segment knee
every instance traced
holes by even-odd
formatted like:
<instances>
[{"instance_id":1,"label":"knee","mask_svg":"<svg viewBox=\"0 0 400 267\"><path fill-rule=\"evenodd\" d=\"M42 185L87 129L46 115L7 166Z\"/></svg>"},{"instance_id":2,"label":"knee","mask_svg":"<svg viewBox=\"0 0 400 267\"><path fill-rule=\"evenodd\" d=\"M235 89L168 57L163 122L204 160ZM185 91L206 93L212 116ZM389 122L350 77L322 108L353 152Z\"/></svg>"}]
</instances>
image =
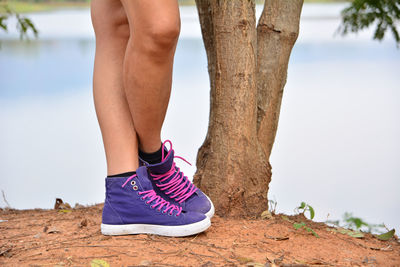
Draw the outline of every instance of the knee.
<instances>
[{"instance_id":1,"label":"knee","mask_svg":"<svg viewBox=\"0 0 400 267\"><path fill-rule=\"evenodd\" d=\"M105 5L100 1L92 1L91 8L91 13L92 23L96 39L98 41L102 43L104 42L108 42L111 40L116 40L121 39L125 40L129 39L130 33L128 21L123 9L122 6Z\"/></svg>"},{"instance_id":2,"label":"knee","mask_svg":"<svg viewBox=\"0 0 400 267\"><path fill-rule=\"evenodd\" d=\"M180 31L180 21L179 19L173 22L169 21L164 23L160 22L154 23L145 30L141 30L137 37L141 47L146 51L155 55L167 54L174 50L176 46L179 37Z\"/></svg>"},{"instance_id":3,"label":"knee","mask_svg":"<svg viewBox=\"0 0 400 267\"><path fill-rule=\"evenodd\" d=\"M154 45L161 48L170 48L171 46L175 46L179 37L180 31L180 21L173 23L167 23L158 25L154 25L149 31L149 36L150 40L153 44Z\"/></svg>"}]
</instances>

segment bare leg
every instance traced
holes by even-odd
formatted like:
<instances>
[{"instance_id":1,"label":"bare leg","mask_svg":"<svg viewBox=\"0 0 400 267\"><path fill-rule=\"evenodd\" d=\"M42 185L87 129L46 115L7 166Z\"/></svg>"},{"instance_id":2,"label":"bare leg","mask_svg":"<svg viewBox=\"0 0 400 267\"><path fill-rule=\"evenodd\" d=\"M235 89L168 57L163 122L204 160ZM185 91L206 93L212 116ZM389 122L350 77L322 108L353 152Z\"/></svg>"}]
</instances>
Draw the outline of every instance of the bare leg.
<instances>
[{"instance_id":1,"label":"bare leg","mask_svg":"<svg viewBox=\"0 0 400 267\"><path fill-rule=\"evenodd\" d=\"M172 79L173 60L180 30L180 21L179 8L177 0L164 0L160 1L138 0L121 0L128 18L130 30L130 37L127 46L124 62L123 76L124 86L132 117L139 139L139 146L142 151L147 152L152 152L156 151L160 148L161 140L161 128L165 117L170 95Z\"/></svg>"},{"instance_id":2,"label":"bare leg","mask_svg":"<svg viewBox=\"0 0 400 267\"><path fill-rule=\"evenodd\" d=\"M96 51L93 82L95 107L103 138L107 162L107 171L108 175L137 170L138 164L138 142L125 94L122 75L124 55L129 37L129 27L126 15L120 0L92 0L91 7L93 27L94 27L96 36Z\"/></svg>"}]
</instances>

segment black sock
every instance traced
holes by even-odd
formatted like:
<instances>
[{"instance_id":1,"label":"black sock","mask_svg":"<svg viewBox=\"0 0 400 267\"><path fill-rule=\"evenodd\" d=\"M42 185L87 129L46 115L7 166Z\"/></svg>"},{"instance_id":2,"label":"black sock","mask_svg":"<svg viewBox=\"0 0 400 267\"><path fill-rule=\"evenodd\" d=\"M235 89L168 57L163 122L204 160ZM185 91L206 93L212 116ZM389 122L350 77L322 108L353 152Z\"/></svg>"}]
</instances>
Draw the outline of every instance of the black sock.
<instances>
[{"instance_id":1,"label":"black sock","mask_svg":"<svg viewBox=\"0 0 400 267\"><path fill-rule=\"evenodd\" d=\"M139 149L139 157L143 160L150 164L153 164L160 163L162 159L162 144L159 149L155 152L151 153L147 153L142 151ZM168 152L164 147L164 157Z\"/></svg>"},{"instance_id":2,"label":"black sock","mask_svg":"<svg viewBox=\"0 0 400 267\"><path fill-rule=\"evenodd\" d=\"M126 177L131 176L137 173L135 172L137 171L133 171L129 172L121 173L113 175L109 175L107 176L108 178L113 177Z\"/></svg>"}]
</instances>

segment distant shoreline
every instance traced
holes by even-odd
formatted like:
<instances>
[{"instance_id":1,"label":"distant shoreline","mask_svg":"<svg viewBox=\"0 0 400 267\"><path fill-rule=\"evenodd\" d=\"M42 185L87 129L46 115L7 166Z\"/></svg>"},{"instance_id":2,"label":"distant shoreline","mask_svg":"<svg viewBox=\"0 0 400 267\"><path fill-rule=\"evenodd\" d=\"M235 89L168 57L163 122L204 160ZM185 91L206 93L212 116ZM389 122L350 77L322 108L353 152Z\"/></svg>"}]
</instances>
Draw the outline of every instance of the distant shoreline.
<instances>
[{"instance_id":1,"label":"distant shoreline","mask_svg":"<svg viewBox=\"0 0 400 267\"><path fill-rule=\"evenodd\" d=\"M19 13L25 13L40 12L56 10L63 9L71 9L90 8L90 1L67 1L69 0L61 1L51 1L41 2L10 0L7 2L11 8L15 11ZM305 3L332 3L349 2L348 0L305 0ZM195 5L195 0L178 0L180 6L191 6ZM265 2L262 0L256 0L256 4L262 4ZM0 15L3 11L0 7Z\"/></svg>"}]
</instances>

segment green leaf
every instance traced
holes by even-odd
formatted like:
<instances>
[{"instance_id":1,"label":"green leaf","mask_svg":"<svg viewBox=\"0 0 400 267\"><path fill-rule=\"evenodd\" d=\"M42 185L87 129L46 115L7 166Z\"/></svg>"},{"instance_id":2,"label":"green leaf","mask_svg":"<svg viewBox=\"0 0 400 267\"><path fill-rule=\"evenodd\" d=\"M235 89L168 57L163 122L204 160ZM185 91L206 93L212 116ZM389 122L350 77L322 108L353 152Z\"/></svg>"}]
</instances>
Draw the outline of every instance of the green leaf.
<instances>
[{"instance_id":1,"label":"green leaf","mask_svg":"<svg viewBox=\"0 0 400 267\"><path fill-rule=\"evenodd\" d=\"M356 226L357 229L361 227L363 225L363 221L359 218L353 218L353 221Z\"/></svg>"},{"instance_id":2,"label":"green leaf","mask_svg":"<svg viewBox=\"0 0 400 267\"><path fill-rule=\"evenodd\" d=\"M72 212L72 210L62 209L61 209L57 212L62 213L67 213Z\"/></svg>"},{"instance_id":3,"label":"green leaf","mask_svg":"<svg viewBox=\"0 0 400 267\"><path fill-rule=\"evenodd\" d=\"M3 15L1 15L0 18L0 28L1 28L5 31L7 31L7 26L6 22L8 18L7 16Z\"/></svg>"},{"instance_id":4,"label":"green leaf","mask_svg":"<svg viewBox=\"0 0 400 267\"><path fill-rule=\"evenodd\" d=\"M319 235L312 229L308 227L304 228L309 232L311 232L315 237L319 238Z\"/></svg>"},{"instance_id":5,"label":"green leaf","mask_svg":"<svg viewBox=\"0 0 400 267\"><path fill-rule=\"evenodd\" d=\"M345 234L355 238L363 238L364 236L364 234L363 233L359 231L355 231L348 229L342 228L338 228L337 231L338 232L342 234Z\"/></svg>"},{"instance_id":6,"label":"green leaf","mask_svg":"<svg viewBox=\"0 0 400 267\"><path fill-rule=\"evenodd\" d=\"M394 236L395 232L395 229L393 229L385 233L378 235L374 235L380 240L386 241L390 239Z\"/></svg>"},{"instance_id":7,"label":"green leaf","mask_svg":"<svg viewBox=\"0 0 400 267\"><path fill-rule=\"evenodd\" d=\"M305 226L305 223L303 222L299 223L294 223L293 225L295 229L299 229L304 226Z\"/></svg>"},{"instance_id":8,"label":"green leaf","mask_svg":"<svg viewBox=\"0 0 400 267\"><path fill-rule=\"evenodd\" d=\"M400 18L399 0L387 0L383 1L371 0L352 0L354 1L349 1L350 5L341 12L342 22L337 31L338 32L344 35L350 32L357 32L375 26L375 30L372 37L377 40L381 40L385 37L385 32L391 30L394 38L395 38L398 48L400 44L400 39L396 28L399 24Z\"/></svg>"},{"instance_id":9,"label":"green leaf","mask_svg":"<svg viewBox=\"0 0 400 267\"><path fill-rule=\"evenodd\" d=\"M309 205L308 206L310 213L310 219L312 220L314 218L315 214L315 212L313 208Z\"/></svg>"},{"instance_id":10,"label":"green leaf","mask_svg":"<svg viewBox=\"0 0 400 267\"><path fill-rule=\"evenodd\" d=\"M301 206L300 204L299 209L304 209L306 205L306 203L305 202L301 202Z\"/></svg>"},{"instance_id":11,"label":"green leaf","mask_svg":"<svg viewBox=\"0 0 400 267\"><path fill-rule=\"evenodd\" d=\"M110 267L110 264L104 260L100 259L93 259L90 263L91 267Z\"/></svg>"}]
</instances>

